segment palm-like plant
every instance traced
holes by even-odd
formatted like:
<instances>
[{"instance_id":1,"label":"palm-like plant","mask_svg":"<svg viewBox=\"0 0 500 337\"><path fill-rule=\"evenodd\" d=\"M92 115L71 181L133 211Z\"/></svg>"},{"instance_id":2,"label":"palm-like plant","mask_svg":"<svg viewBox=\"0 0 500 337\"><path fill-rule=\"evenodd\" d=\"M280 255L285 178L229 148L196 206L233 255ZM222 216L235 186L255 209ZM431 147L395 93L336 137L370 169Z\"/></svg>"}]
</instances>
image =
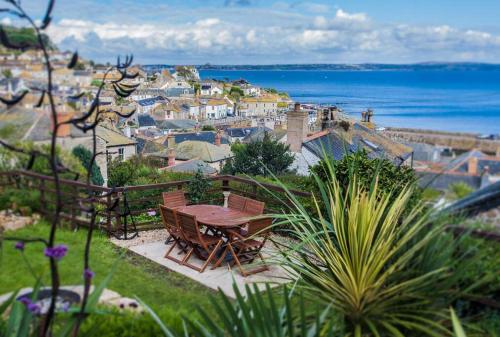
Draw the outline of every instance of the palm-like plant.
<instances>
[{"instance_id":1,"label":"palm-like plant","mask_svg":"<svg viewBox=\"0 0 500 337\"><path fill-rule=\"evenodd\" d=\"M435 243L443 237L443 227L428 225L427 217L420 206L413 209L403 217L408 202L412 194L412 186L403 189L391 203L391 194L380 193L376 178L369 191L363 190L354 176L347 188L342 189L336 179L332 166L328 164L329 178L324 181L315 176L322 200L315 200L317 214L311 215L291 193L287 195L294 207L292 213L275 215L278 220L275 226L286 226L299 243L282 252L284 256L282 263L295 278L299 274L302 286L311 295L341 312L355 337L367 334L378 336L386 335L403 336L416 332L420 335L440 336L450 334L439 322L446 319L446 305L443 300L451 274L447 257L435 250ZM440 247L445 252L446 247Z\"/></svg>"},{"instance_id":2,"label":"palm-like plant","mask_svg":"<svg viewBox=\"0 0 500 337\"><path fill-rule=\"evenodd\" d=\"M334 337L334 329L330 324L326 323L329 311L329 306L321 312L317 312L313 315L308 314L303 298L299 297L298 302L292 301L290 292L283 286L283 293L282 304L278 305L276 295L267 283L266 290L263 294L255 284L252 290L247 284L245 296L234 286L236 297L235 301L228 298L223 292L219 290L219 298L212 298L212 307L217 314L214 318L200 308L201 321L195 321L189 318L184 318L186 336L203 337L297 337L301 336L314 337ZM160 326L166 337L176 337L177 335L168 329L157 315L141 301L141 303Z\"/></svg>"}]
</instances>

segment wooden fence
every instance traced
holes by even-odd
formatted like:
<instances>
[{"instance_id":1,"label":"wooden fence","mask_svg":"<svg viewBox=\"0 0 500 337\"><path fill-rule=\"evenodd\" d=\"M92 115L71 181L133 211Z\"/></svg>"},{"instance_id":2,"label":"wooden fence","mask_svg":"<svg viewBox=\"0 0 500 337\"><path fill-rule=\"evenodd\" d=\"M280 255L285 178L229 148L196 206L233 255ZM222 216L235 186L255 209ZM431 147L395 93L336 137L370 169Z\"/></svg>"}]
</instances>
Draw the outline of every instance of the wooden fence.
<instances>
[{"instance_id":1,"label":"wooden fence","mask_svg":"<svg viewBox=\"0 0 500 337\"><path fill-rule=\"evenodd\" d=\"M85 184L83 182L65 179L60 179L63 199L63 209L60 218L74 227L88 227L90 223L90 215L88 209L92 201L96 203L98 208L98 216L97 227L111 234L120 231L123 227L124 199L127 199L132 217L128 219L128 225L133 220L138 230L145 230L163 228L157 206L162 203L162 192L174 190L186 190L189 180L167 182L158 184L111 188ZM235 176L223 175L208 178L211 184L205 199L201 203L222 205L224 199L223 192L229 192L242 195L265 202L267 212L279 212L286 208L289 203L284 189L276 185L265 183L259 183L253 180ZM45 218L50 218L54 211L55 199L55 189L53 177L27 171L13 171L0 174L0 187L12 186L19 189L36 190L40 192L40 211ZM297 198L311 198L311 193L303 191L290 190ZM90 194L93 200L88 199Z\"/></svg>"}]
</instances>

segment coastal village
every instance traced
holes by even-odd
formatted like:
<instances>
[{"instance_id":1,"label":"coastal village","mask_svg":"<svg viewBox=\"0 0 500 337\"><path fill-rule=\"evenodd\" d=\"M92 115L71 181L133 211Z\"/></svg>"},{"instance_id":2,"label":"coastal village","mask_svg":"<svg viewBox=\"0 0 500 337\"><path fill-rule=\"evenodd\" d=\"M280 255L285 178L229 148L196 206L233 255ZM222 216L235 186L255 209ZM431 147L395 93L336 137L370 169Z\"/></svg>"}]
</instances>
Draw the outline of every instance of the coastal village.
<instances>
[{"instance_id":1,"label":"coastal village","mask_svg":"<svg viewBox=\"0 0 500 337\"><path fill-rule=\"evenodd\" d=\"M107 88L100 94L99 109L107 116L97 131L100 156L96 159L106 186L110 160L126 160L134 156L153 157L163 162L164 169L176 172L194 172L201 168L206 175L218 174L226 161L232 157L231 145L237 142L246 143L261 139L266 133L275 139L289 145L295 159L292 168L298 175L307 175L310 167L318 163L325 153L339 160L344 154L364 149L373 157L388 158L396 164L412 166L422 177L422 182L440 190L446 190L451 183L464 182L475 190L487 186L500 180L500 144L498 140L480 139L471 135L457 135L465 146L441 143L431 136L427 143L425 132L413 132L413 137L389 128L377 127L375 113L371 109L361 112L359 120L346 115L337 107L294 102L288 95L273 88L263 88L244 79L226 81L201 77L196 67L188 66L157 68L134 65L131 70L138 76L125 82L138 87L129 98L118 97L112 88ZM45 72L40 52L30 50L20 54L4 52L0 55L0 94L8 98L28 91L21 104L11 108L4 106L0 112L0 128L14 127L8 138L42 144L48 143L50 136L47 130L50 123L48 99L41 99L41 90L48 84L43 81ZM80 112L87 110L103 79L111 80L120 78L119 72L106 72L108 67L81 60L75 69L64 68L73 54L66 52L53 51L51 57L57 67L53 74L55 97L62 119L70 119ZM78 145L90 147L90 136L70 126L60 130L61 148L70 151ZM125 114L136 111L131 118L119 118L115 111ZM86 97L81 100L74 96L83 91Z\"/></svg>"},{"instance_id":2,"label":"coastal village","mask_svg":"<svg viewBox=\"0 0 500 337\"><path fill-rule=\"evenodd\" d=\"M28 20L33 28L0 26L0 111L0 332L0 336L228 336L319 336L465 336L464 328L478 333L470 336L496 336L499 327L500 157L500 136L391 127L377 122L377 110L367 106L354 113L342 110L350 103L324 104L297 100L298 95L241 78L206 76L205 66L188 64L168 65L140 65L129 55L114 64L100 64L72 52L58 50L47 34L55 1L49 1L43 21L32 20L19 1L7 1L14 9L0 9ZM341 17L365 21L364 16L350 16L340 10Z\"/></svg>"}]
</instances>

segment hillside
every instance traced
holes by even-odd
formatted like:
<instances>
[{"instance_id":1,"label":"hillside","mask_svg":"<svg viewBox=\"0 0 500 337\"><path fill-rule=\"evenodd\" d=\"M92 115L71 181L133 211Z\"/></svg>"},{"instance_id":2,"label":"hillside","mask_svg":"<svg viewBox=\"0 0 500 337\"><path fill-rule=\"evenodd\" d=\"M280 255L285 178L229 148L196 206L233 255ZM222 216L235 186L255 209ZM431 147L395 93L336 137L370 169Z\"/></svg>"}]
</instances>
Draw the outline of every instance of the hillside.
<instances>
[{"instance_id":1,"label":"hillside","mask_svg":"<svg viewBox=\"0 0 500 337\"><path fill-rule=\"evenodd\" d=\"M7 35L10 42L15 45L27 46L26 49L30 49L39 46L38 41L34 29L30 28L20 28L9 26L2 26ZM56 50L57 48L52 42L47 35L43 35L43 39L45 44L52 50ZM10 50L3 45L2 45L0 46L3 51Z\"/></svg>"}]
</instances>

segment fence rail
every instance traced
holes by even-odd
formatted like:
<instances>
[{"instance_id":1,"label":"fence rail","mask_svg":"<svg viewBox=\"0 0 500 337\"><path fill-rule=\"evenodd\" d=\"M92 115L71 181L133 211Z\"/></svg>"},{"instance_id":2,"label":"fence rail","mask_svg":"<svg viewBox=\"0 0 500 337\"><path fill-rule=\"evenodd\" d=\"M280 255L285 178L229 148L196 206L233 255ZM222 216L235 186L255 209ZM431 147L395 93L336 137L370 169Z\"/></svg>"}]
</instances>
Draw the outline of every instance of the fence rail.
<instances>
[{"instance_id":1,"label":"fence rail","mask_svg":"<svg viewBox=\"0 0 500 337\"><path fill-rule=\"evenodd\" d=\"M133 219L138 230L164 228L158 213L152 216L152 212L158 210L158 205L162 203L162 193L171 190L185 190L190 180L174 181L156 184L111 188L87 184L83 182L65 179L60 179L63 198L63 210L60 218L74 227L88 227L90 223L90 216L87 209L91 202L95 202L99 206L97 227L111 234L123 230L123 200L126 195ZM228 175L222 175L208 178L212 185L202 203L211 204L222 204L224 200L223 192L232 192L256 199L266 203L266 212L282 211L288 204L285 190L279 186L267 183L261 183L246 178ZM20 189L37 190L40 194L40 211L45 217L50 219L55 203L55 189L53 177L27 171L19 170L8 172L0 172L0 187L13 186ZM304 198L311 198L310 192L294 190L289 191L297 197ZM280 196L278 199L267 191ZM89 199L88 195L92 195L92 199ZM117 207L113 207L117 203Z\"/></svg>"}]
</instances>

